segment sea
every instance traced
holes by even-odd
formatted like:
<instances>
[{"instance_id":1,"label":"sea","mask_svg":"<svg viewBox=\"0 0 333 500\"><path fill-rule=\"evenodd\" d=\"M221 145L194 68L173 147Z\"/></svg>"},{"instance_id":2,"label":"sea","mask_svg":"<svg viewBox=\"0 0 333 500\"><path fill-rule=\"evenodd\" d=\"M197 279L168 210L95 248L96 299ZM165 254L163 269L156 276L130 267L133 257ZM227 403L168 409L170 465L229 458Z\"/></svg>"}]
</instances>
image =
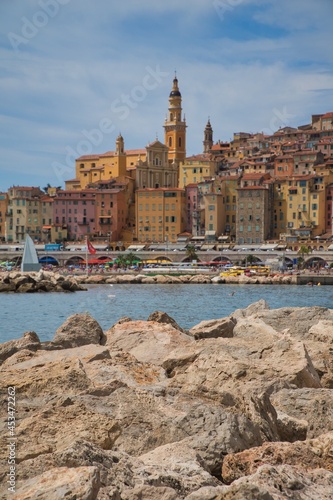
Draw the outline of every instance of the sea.
<instances>
[{"instance_id":1,"label":"sea","mask_svg":"<svg viewBox=\"0 0 333 500\"><path fill-rule=\"evenodd\" d=\"M153 311L164 311L182 327L188 329L204 320L226 317L237 309L242 309L263 298L270 308L318 306L333 308L333 287L325 285L320 286L280 285L183 284L151 284L147 285L119 284L105 285L86 285L88 291L80 291L72 293L54 293L22 294L4 293L0 294L0 343L19 338L27 331L33 331L37 333L41 341L50 341L59 328L71 314L87 312L96 319L104 331L108 329L121 318L126 316L136 320L141 319L146 320Z\"/></svg>"}]
</instances>

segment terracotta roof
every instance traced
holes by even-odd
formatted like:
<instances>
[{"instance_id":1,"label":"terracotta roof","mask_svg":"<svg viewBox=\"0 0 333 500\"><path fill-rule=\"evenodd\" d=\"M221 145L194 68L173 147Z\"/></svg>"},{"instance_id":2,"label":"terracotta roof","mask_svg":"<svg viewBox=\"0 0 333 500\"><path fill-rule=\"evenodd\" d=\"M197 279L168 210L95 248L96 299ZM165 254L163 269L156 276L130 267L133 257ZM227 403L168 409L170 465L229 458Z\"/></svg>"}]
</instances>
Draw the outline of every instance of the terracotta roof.
<instances>
[{"instance_id":1,"label":"terracotta roof","mask_svg":"<svg viewBox=\"0 0 333 500\"><path fill-rule=\"evenodd\" d=\"M249 174L244 174L242 178L244 180L255 180L262 179L264 176L264 174L260 173L247 173Z\"/></svg>"},{"instance_id":2,"label":"terracotta roof","mask_svg":"<svg viewBox=\"0 0 333 500\"><path fill-rule=\"evenodd\" d=\"M94 159L98 160L100 156L101 155L83 155L77 158L76 161L83 160L81 161L86 160L90 160Z\"/></svg>"}]
</instances>

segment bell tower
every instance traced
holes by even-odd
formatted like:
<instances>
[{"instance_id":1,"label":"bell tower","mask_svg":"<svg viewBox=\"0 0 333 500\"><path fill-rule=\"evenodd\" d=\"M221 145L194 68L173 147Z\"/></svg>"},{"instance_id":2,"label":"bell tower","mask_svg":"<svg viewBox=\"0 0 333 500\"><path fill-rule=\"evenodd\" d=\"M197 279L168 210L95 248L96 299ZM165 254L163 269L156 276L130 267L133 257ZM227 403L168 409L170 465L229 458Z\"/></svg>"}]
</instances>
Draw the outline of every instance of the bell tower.
<instances>
[{"instance_id":1,"label":"bell tower","mask_svg":"<svg viewBox=\"0 0 333 500\"><path fill-rule=\"evenodd\" d=\"M116 144L115 157L115 161L118 167L118 176L126 176L127 171L126 170L126 154L124 148L124 140L120 132L118 136L116 139Z\"/></svg>"},{"instance_id":2,"label":"bell tower","mask_svg":"<svg viewBox=\"0 0 333 500\"><path fill-rule=\"evenodd\" d=\"M168 115L165 121L164 127L165 133L165 144L169 149L168 157L169 161L178 163L185 160L186 154L186 124L185 117L182 116L182 98L178 86L178 80L175 74L173 81L173 86L169 96L169 102Z\"/></svg>"},{"instance_id":3,"label":"bell tower","mask_svg":"<svg viewBox=\"0 0 333 500\"><path fill-rule=\"evenodd\" d=\"M208 154L213 145L213 130L211 126L210 120L209 118L204 131L204 138L203 145L204 147L203 152Z\"/></svg>"}]
</instances>

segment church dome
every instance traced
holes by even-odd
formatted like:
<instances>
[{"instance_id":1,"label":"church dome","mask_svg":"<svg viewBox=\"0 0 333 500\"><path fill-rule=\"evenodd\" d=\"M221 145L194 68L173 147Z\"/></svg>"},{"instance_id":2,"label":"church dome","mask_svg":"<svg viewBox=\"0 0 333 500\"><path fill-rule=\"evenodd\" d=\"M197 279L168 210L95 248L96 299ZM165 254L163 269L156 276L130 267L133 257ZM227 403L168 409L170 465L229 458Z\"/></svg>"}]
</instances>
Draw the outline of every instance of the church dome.
<instances>
[{"instance_id":1,"label":"church dome","mask_svg":"<svg viewBox=\"0 0 333 500\"><path fill-rule=\"evenodd\" d=\"M173 85L172 89L170 93L170 97L181 97L181 94L178 87L178 80L176 76L173 81Z\"/></svg>"}]
</instances>

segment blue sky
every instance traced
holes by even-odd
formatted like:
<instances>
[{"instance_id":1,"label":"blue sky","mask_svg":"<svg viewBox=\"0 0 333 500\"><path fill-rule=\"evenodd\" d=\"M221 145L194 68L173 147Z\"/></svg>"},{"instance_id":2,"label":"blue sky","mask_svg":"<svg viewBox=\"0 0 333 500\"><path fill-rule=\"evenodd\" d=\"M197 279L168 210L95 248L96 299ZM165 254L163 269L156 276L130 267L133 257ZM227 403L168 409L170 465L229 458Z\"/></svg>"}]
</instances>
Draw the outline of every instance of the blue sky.
<instances>
[{"instance_id":1,"label":"blue sky","mask_svg":"<svg viewBox=\"0 0 333 500\"><path fill-rule=\"evenodd\" d=\"M202 152L203 131L209 116L214 132L214 140L228 141L238 131L272 133L282 126L296 126L310 122L312 114L333 111L333 0L122 0L0 0L0 192L15 184L43 187L47 184L64 186L64 180L74 178L74 158L86 153L101 153L114 149L116 136L121 132L125 141L125 149L143 148L157 137L163 141L163 125L168 107L168 97L176 69L187 123L187 156Z\"/></svg>"}]
</instances>

